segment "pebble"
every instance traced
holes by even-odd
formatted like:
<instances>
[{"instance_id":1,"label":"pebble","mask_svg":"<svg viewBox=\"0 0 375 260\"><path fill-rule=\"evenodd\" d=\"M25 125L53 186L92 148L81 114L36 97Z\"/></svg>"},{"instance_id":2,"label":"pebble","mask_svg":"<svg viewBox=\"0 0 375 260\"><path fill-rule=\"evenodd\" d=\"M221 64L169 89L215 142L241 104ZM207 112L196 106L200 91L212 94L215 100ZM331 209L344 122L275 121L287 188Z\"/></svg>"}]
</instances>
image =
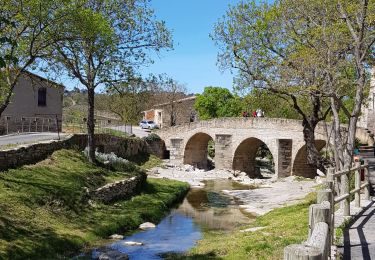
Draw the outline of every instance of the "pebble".
<instances>
[{"instance_id":1,"label":"pebble","mask_svg":"<svg viewBox=\"0 0 375 260\"><path fill-rule=\"evenodd\" d=\"M116 240L120 240L124 238L122 235L114 234L112 235L108 238Z\"/></svg>"},{"instance_id":2,"label":"pebble","mask_svg":"<svg viewBox=\"0 0 375 260\"><path fill-rule=\"evenodd\" d=\"M150 222L144 222L146 223L143 223L138 227L143 230L151 229L156 227L156 225Z\"/></svg>"},{"instance_id":3,"label":"pebble","mask_svg":"<svg viewBox=\"0 0 375 260\"><path fill-rule=\"evenodd\" d=\"M144 244L141 242L130 241L126 241L122 244L129 246L140 246Z\"/></svg>"}]
</instances>

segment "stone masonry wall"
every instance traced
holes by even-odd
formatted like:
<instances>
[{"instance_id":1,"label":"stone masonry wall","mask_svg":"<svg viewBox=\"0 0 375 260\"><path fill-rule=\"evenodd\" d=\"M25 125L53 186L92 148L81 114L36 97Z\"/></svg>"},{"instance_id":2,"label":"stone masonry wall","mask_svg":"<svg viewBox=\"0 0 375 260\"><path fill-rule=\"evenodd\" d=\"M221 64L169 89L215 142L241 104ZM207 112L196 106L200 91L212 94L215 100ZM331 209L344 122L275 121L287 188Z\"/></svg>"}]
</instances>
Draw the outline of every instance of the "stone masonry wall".
<instances>
[{"instance_id":1,"label":"stone masonry wall","mask_svg":"<svg viewBox=\"0 0 375 260\"><path fill-rule=\"evenodd\" d=\"M64 140L57 140L40 142L36 144L26 145L11 149L2 151L0 151L0 170L5 170L9 168L13 168L28 164L32 164L45 159L55 151L61 149L77 148L82 150L86 147L87 141L86 135L74 135ZM120 157L126 158L132 156L142 153L147 153L154 154L161 158L164 153L164 144L161 140L155 141L150 141L146 142L145 140L137 138L124 138L101 134L95 136L96 145L99 151L107 153L113 152Z\"/></svg>"},{"instance_id":2,"label":"stone masonry wall","mask_svg":"<svg viewBox=\"0 0 375 260\"><path fill-rule=\"evenodd\" d=\"M141 173L137 175L128 179L123 180L108 184L104 186L90 192L90 197L95 200L100 201L104 203L107 203L121 199L125 199L130 197L139 190L140 187L145 183L147 176L145 173L141 174Z\"/></svg>"}]
</instances>

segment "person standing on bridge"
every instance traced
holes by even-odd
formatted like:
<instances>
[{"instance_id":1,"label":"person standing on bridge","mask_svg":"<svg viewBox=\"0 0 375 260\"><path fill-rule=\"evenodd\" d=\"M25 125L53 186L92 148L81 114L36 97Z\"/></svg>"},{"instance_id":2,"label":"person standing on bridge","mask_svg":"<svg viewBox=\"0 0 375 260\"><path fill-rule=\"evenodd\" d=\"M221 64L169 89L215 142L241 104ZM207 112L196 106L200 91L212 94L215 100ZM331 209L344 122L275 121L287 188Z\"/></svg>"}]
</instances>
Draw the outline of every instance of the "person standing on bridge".
<instances>
[{"instance_id":1,"label":"person standing on bridge","mask_svg":"<svg viewBox=\"0 0 375 260\"><path fill-rule=\"evenodd\" d=\"M256 112L256 117L264 117L264 113L262 109L257 109Z\"/></svg>"}]
</instances>

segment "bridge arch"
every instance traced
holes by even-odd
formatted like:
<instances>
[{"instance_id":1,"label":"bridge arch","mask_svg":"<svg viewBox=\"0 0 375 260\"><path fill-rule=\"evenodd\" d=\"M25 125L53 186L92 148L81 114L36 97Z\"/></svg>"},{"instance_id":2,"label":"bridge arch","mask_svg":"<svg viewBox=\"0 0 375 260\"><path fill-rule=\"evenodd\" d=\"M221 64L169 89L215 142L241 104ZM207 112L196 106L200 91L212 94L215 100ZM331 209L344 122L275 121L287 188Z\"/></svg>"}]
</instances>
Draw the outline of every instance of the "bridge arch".
<instances>
[{"instance_id":1,"label":"bridge arch","mask_svg":"<svg viewBox=\"0 0 375 260\"><path fill-rule=\"evenodd\" d=\"M296 176L300 176L310 178L314 178L316 175L316 168L313 167L307 164L307 151L306 146L305 144L301 144L296 150L297 151L293 161L292 168L292 174ZM315 140L315 145L318 151L322 150L325 146L327 141L323 140Z\"/></svg>"},{"instance_id":2,"label":"bridge arch","mask_svg":"<svg viewBox=\"0 0 375 260\"><path fill-rule=\"evenodd\" d=\"M208 169L208 144L210 140L214 140L214 138L210 135L206 133L202 132L197 132L188 138L185 146L184 149L183 164L188 164L196 167L200 169Z\"/></svg>"},{"instance_id":3,"label":"bridge arch","mask_svg":"<svg viewBox=\"0 0 375 260\"><path fill-rule=\"evenodd\" d=\"M257 172L256 167L256 154L258 150L262 144L266 145L275 160L275 151L272 151L272 145L267 142L268 141L263 141L259 138L253 137L248 137L240 142L235 148L233 156L232 169L240 171L245 172L251 177L260 177L260 172Z\"/></svg>"}]
</instances>

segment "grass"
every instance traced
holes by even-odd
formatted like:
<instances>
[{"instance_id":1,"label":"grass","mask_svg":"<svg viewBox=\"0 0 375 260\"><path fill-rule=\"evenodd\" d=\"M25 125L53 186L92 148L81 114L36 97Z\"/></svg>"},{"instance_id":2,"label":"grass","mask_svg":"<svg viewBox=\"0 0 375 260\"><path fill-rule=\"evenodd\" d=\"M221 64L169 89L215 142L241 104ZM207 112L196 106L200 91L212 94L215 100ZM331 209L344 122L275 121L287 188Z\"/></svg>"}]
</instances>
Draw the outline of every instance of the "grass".
<instances>
[{"instance_id":1,"label":"grass","mask_svg":"<svg viewBox=\"0 0 375 260\"><path fill-rule=\"evenodd\" d=\"M56 152L48 159L32 166L26 166L0 173L0 259L57 259L74 255L83 248L91 247L92 245L114 233L124 233L136 229L140 223L147 221L158 222L166 213L169 207L184 196L188 188L187 184L175 181L149 179L139 194L128 200L118 201L112 204L90 203L85 192L85 187L92 189L105 184L112 176L121 174L88 163L81 153L73 150L61 150Z\"/></svg>"},{"instance_id":2,"label":"grass","mask_svg":"<svg viewBox=\"0 0 375 260\"><path fill-rule=\"evenodd\" d=\"M162 160L156 156L151 154L140 154L126 158L138 165L141 169L146 170L148 170L154 167L160 166L162 164Z\"/></svg>"},{"instance_id":3,"label":"grass","mask_svg":"<svg viewBox=\"0 0 375 260\"><path fill-rule=\"evenodd\" d=\"M308 211L309 205L315 203L316 195L313 192L306 197L304 202L294 205L276 209L263 216L258 217L249 227L254 227L261 226L266 228L255 232L246 232L242 233L238 230L227 233L220 231L205 231L203 239L198 242L197 246L184 255L178 254L171 254L165 255L166 259L268 259L282 259L284 247L290 244L299 243L307 239L308 229Z\"/></svg>"},{"instance_id":4,"label":"grass","mask_svg":"<svg viewBox=\"0 0 375 260\"><path fill-rule=\"evenodd\" d=\"M0 151L6 150L18 147L19 146L24 144L26 143L14 143L16 144L12 144L0 145Z\"/></svg>"}]
</instances>

